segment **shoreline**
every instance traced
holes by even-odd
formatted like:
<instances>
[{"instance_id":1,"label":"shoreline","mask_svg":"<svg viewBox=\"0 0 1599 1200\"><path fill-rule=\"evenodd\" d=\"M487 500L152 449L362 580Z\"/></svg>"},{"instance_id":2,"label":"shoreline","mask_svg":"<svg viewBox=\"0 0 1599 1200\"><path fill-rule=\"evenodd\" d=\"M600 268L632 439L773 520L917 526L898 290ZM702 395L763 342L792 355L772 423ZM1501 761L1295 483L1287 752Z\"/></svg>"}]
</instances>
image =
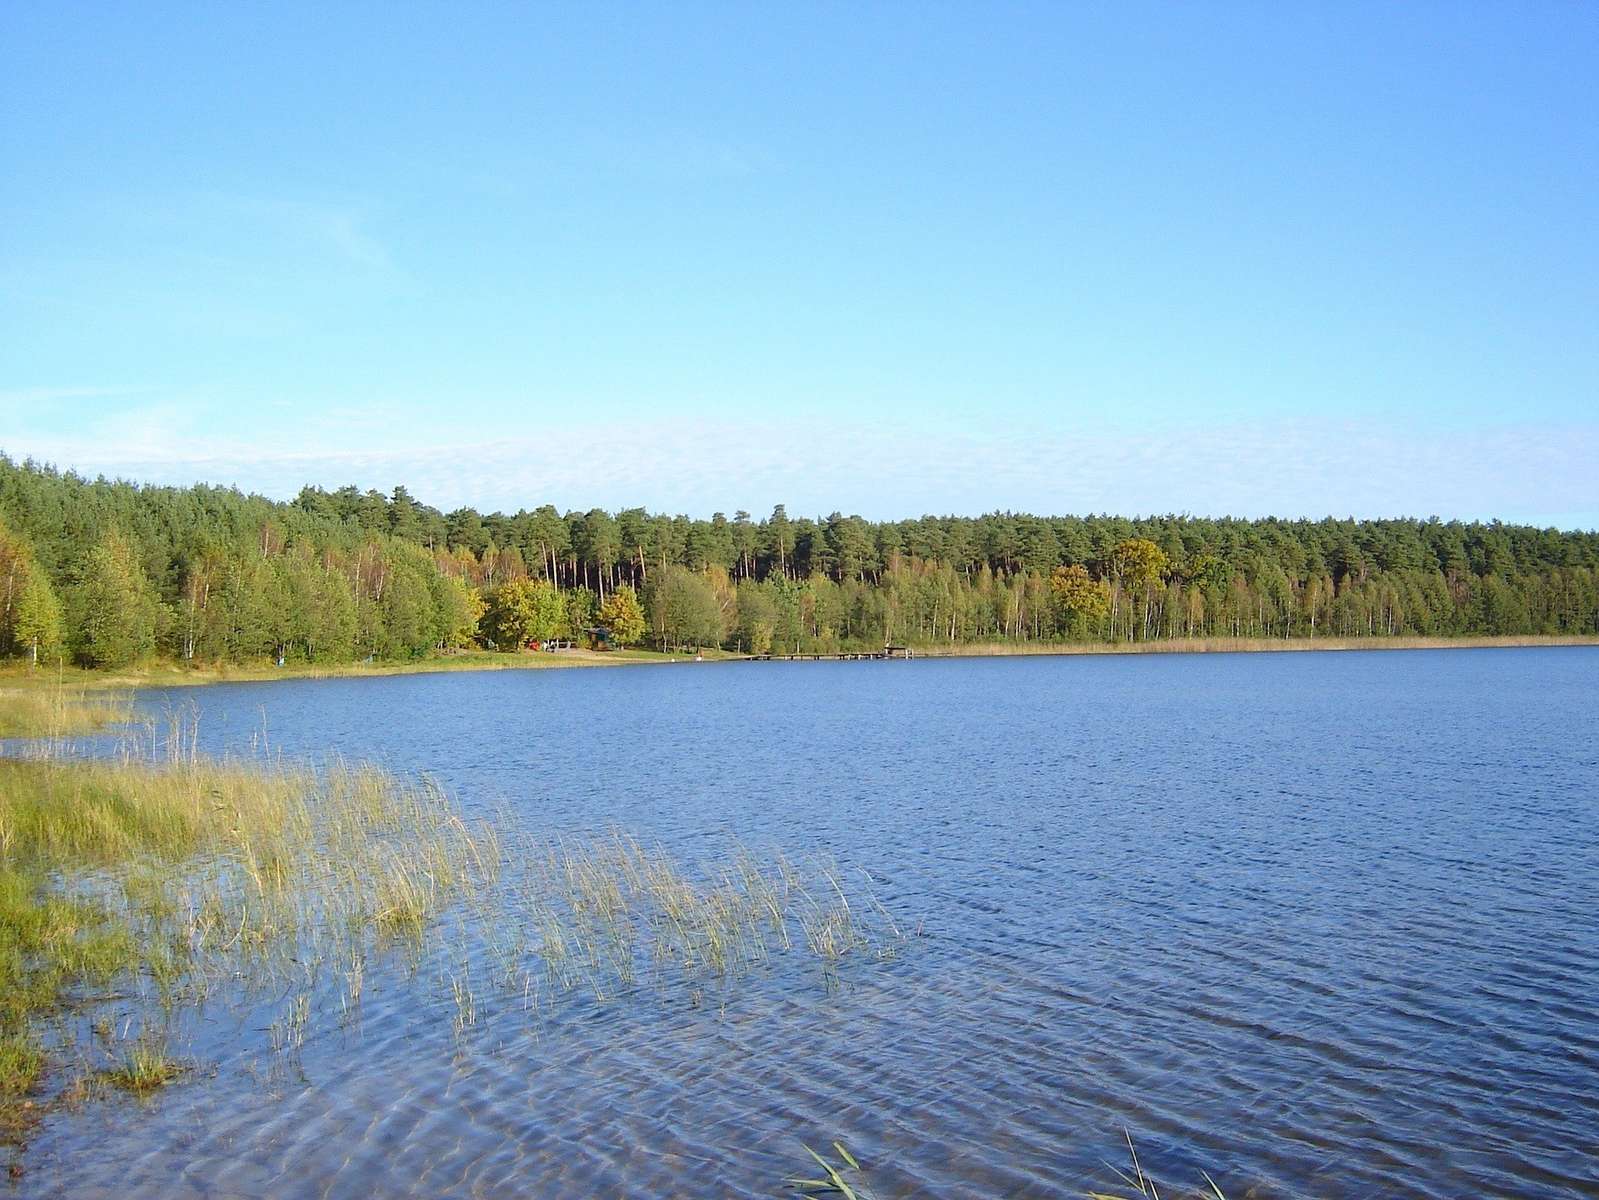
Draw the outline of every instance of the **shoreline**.
<instances>
[{"instance_id":1,"label":"shoreline","mask_svg":"<svg viewBox=\"0 0 1599 1200\"><path fill-rule=\"evenodd\" d=\"M267 663L184 666L168 659L101 672L77 667L31 669L27 666L0 668L0 692L62 686L93 691L144 688L202 686L223 683L310 679L358 678L471 671L603 668L694 661L691 657L648 650L597 651L574 649L557 653L525 652L518 654L478 651L406 661L338 664L296 664L277 667ZM708 662L740 657L719 651L705 657Z\"/></svg>"},{"instance_id":2,"label":"shoreline","mask_svg":"<svg viewBox=\"0 0 1599 1200\"><path fill-rule=\"evenodd\" d=\"M1513 648L1564 646L1599 646L1599 635L1520 635L1441 637L1400 635L1363 637L1215 638L1169 639L1127 643L982 643L914 648L917 658L1109 655L1382 651Z\"/></svg>"},{"instance_id":3,"label":"shoreline","mask_svg":"<svg viewBox=\"0 0 1599 1200\"><path fill-rule=\"evenodd\" d=\"M80 668L48 669L0 668L0 698L7 692L61 686L93 691L122 691L145 688L203 686L221 683L305 679L336 679L441 673L457 671L586 669L696 662L693 656L649 650L598 651L575 649L555 653L539 652L506 653L478 651L404 662L294 665L239 664L187 667L165 661L103 673ZM1599 646L1599 635L1508 635L1504 636L1439 637L1215 638L1173 639L1127 643L982 643L913 647L914 658L981 658L1226 653L1277 653ZM703 662L755 661L753 656L721 650L703 651ZM845 658L845 652L800 655L801 660Z\"/></svg>"}]
</instances>

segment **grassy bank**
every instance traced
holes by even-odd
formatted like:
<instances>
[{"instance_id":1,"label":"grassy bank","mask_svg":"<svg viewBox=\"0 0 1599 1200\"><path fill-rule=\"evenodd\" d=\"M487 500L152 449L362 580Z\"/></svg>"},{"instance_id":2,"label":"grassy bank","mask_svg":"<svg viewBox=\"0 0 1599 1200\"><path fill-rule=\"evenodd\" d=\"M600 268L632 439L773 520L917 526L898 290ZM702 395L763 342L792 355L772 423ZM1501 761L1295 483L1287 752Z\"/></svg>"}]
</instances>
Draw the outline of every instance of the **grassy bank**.
<instances>
[{"instance_id":1,"label":"grassy bank","mask_svg":"<svg viewBox=\"0 0 1599 1200\"><path fill-rule=\"evenodd\" d=\"M203 685L215 683L405 675L455 671L563 669L688 662L694 656L643 649L600 651L574 649L552 653L471 651L389 662L334 664L288 664L280 668L270 663L182 663L171 660L154 660L109 671L97 671L73 667L34 669L21 662L0 665L0 706L5 697L63 687L72 692ZM724 651L704 651L707 661L741 657Z\"/></svg>"}]
</instances>

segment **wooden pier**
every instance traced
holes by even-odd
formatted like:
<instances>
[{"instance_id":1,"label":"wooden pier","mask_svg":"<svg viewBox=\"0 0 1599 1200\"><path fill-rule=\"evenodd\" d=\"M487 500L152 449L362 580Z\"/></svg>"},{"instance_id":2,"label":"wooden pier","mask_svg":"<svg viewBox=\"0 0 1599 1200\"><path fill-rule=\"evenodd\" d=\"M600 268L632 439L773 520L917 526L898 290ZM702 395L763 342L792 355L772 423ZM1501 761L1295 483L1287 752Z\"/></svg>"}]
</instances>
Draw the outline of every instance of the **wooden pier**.
<instances>
[{"instance_id":1,"label":"wooden pier","mask_svg":"<svg viewBox=\"0 0 1599 1200\"><path fill-rule=\"evenodd\" d=\"M879 651L865 651L822 653L790 653L770 652L762 654L745 656L744 661L878 661L894 659L914 659L914 650L907 646L890 646Z\"/></svg>"}]
</instances>

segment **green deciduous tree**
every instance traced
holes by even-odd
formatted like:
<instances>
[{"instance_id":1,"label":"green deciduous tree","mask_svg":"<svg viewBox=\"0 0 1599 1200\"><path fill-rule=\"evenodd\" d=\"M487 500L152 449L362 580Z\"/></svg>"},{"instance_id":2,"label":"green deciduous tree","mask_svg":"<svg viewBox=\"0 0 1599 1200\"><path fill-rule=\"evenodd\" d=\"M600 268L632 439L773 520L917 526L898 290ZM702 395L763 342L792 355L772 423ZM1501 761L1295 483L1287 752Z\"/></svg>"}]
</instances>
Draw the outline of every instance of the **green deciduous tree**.
<instances>
[{"instance_id":1,"label":"green deciduous tree","mask_svg":"<svg viewBox=\"0 0 1599 1200\"><path fill-rule=\"evenodd\" d=\"M766 654L771 650L777 626L777 612L770 594L770 586L749 580L739 582L737 590L737 612L735 633L744 650L751 654Z\"/></svg>"},{"instance_id":2,"label":"green deciduous tree","mask_svg":"<svg viewBox=\"0 0 1599 1200\"><path fill-rule=\"evenodd\" d=\"M47 578L42 571L35 570L28 576L18 595L11 629L13 647L28 655L33 664L60 654L64 640L64 626L61 607Z\"/></svg>"},{"instance_id":3,"label":"green deciduous tree","mask_svg":"<svg viewBox=\"0 0 1599 1200\"><path fill-rule=\"evenodd\" d=\"M560 636L566 629L566 613L561 594L546 580L512 580L495 591L488 603L484 623L494 644L501 650L517 650L534 641L541 641Z\"/></svg>"},{"instance_id":4,"label":"green deciduous tree","mask_svg":"<svg viewBox=\"0 0 1599 1200\"><path fill-rule=\"evenodd\" d=\"M0 525L0 655L27 655L32 662L51 657L60 650L63 637L63 624L60 606L47 574L35 557L27 542Z\"/></svg>"},{"instance_id":5,"label":"green deciduous tree","mask_svg":"<svg viewBox=\"0 0 1599 1200\"><path fill-rule=\"evenodd\" d=\"M1145 538L1130 538L1119 542L1112 551L1111 568L1113 576L1127 587L1140 590L1164 580L1169 568L1168 556L1157 544Z\"/></svg>"},{"instance_id":6,"label":"green deciduous tree","mask_svg":"<svg viewBox=\"0 0 1599 1200\"><path fill-rule=\"evenodd\" d=\"M1170 568L1168 556L1157 544L1146 538L1128 538L1117 543L1110 555L1110 570L1115 586L1112 596L1113 614L1121 593L1125 589L1129 603L1127 634L1129 641L1139 631L1144 639L1150 636L1155 590L1165 580Z\"/></svg>"},{"instance_id":7,"label":"green deciduous tree","mask_svg":"<svg viewBox=\"0 0 1599 1200\"><path fill-rule=\"evenodd\" d=\"M481 595L458 577L434 575L431 581L438 620L441 648L460 649L471 646L480 635L480 624L487 610L487 604Z\"/></svg>"},{"instance_id":8,"label":"green deciduous tree","mask_svg":"<svg viewBox=\"0 0 1599 1200\"><path fill-rule=\"evenodd\" d=\"M670 566L654 575L647 597L651 630L663 649L669 646L720 646L725 633L722 608L715 588L704 575L676 566Z\"/></svg>"},{"instance_id":9,"label":"green deciduous tree","mask_svg":"<svg viewBox=\"0 0 1599 1200\"><path fill-rule=\"evenodd\" d=\"M109 533L89 551L79 582L70 595L70 628L74 655L82 665L99 668L122 666L154 652L162 613L154 592L139 566L132 543L119 533Z\"/></svg>"},{"instance_id":10,"label":"green deciduous tree","mask_svg":"<svg viewBox=\"0 0 1599 1200\"><path fill-rule=\"evenodd\" d=\"M609 630L612 641L620 645L636 644L643 639L647 627L644 613L633 587L626 585L621 585L607 597L598 612L598 622Z\"/></svg>"}]
</instances>

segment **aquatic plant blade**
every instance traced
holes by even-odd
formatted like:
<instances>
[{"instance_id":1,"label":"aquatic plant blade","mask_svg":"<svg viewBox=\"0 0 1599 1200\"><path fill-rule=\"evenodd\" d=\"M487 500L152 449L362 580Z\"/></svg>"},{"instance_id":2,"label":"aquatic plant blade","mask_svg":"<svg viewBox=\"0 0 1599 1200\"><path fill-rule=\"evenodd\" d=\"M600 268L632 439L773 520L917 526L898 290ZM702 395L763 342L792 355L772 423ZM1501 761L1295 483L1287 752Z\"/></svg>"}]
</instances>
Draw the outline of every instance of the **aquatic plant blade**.
<instances>
[{"instance_id":1,"label":"aquatic plant blade","mask_svg":"<svg viewBox=\"0 0 1599 1200\"><path fill-rule=\"evenodd\" d=\"M805 1146L806 1151L820 1165L829 1179L822 1185L824 1189L835 1191L847 1200L859 1200L858 1195L832 1164L809 1146Z\"/></svg>"}]
</instances>

